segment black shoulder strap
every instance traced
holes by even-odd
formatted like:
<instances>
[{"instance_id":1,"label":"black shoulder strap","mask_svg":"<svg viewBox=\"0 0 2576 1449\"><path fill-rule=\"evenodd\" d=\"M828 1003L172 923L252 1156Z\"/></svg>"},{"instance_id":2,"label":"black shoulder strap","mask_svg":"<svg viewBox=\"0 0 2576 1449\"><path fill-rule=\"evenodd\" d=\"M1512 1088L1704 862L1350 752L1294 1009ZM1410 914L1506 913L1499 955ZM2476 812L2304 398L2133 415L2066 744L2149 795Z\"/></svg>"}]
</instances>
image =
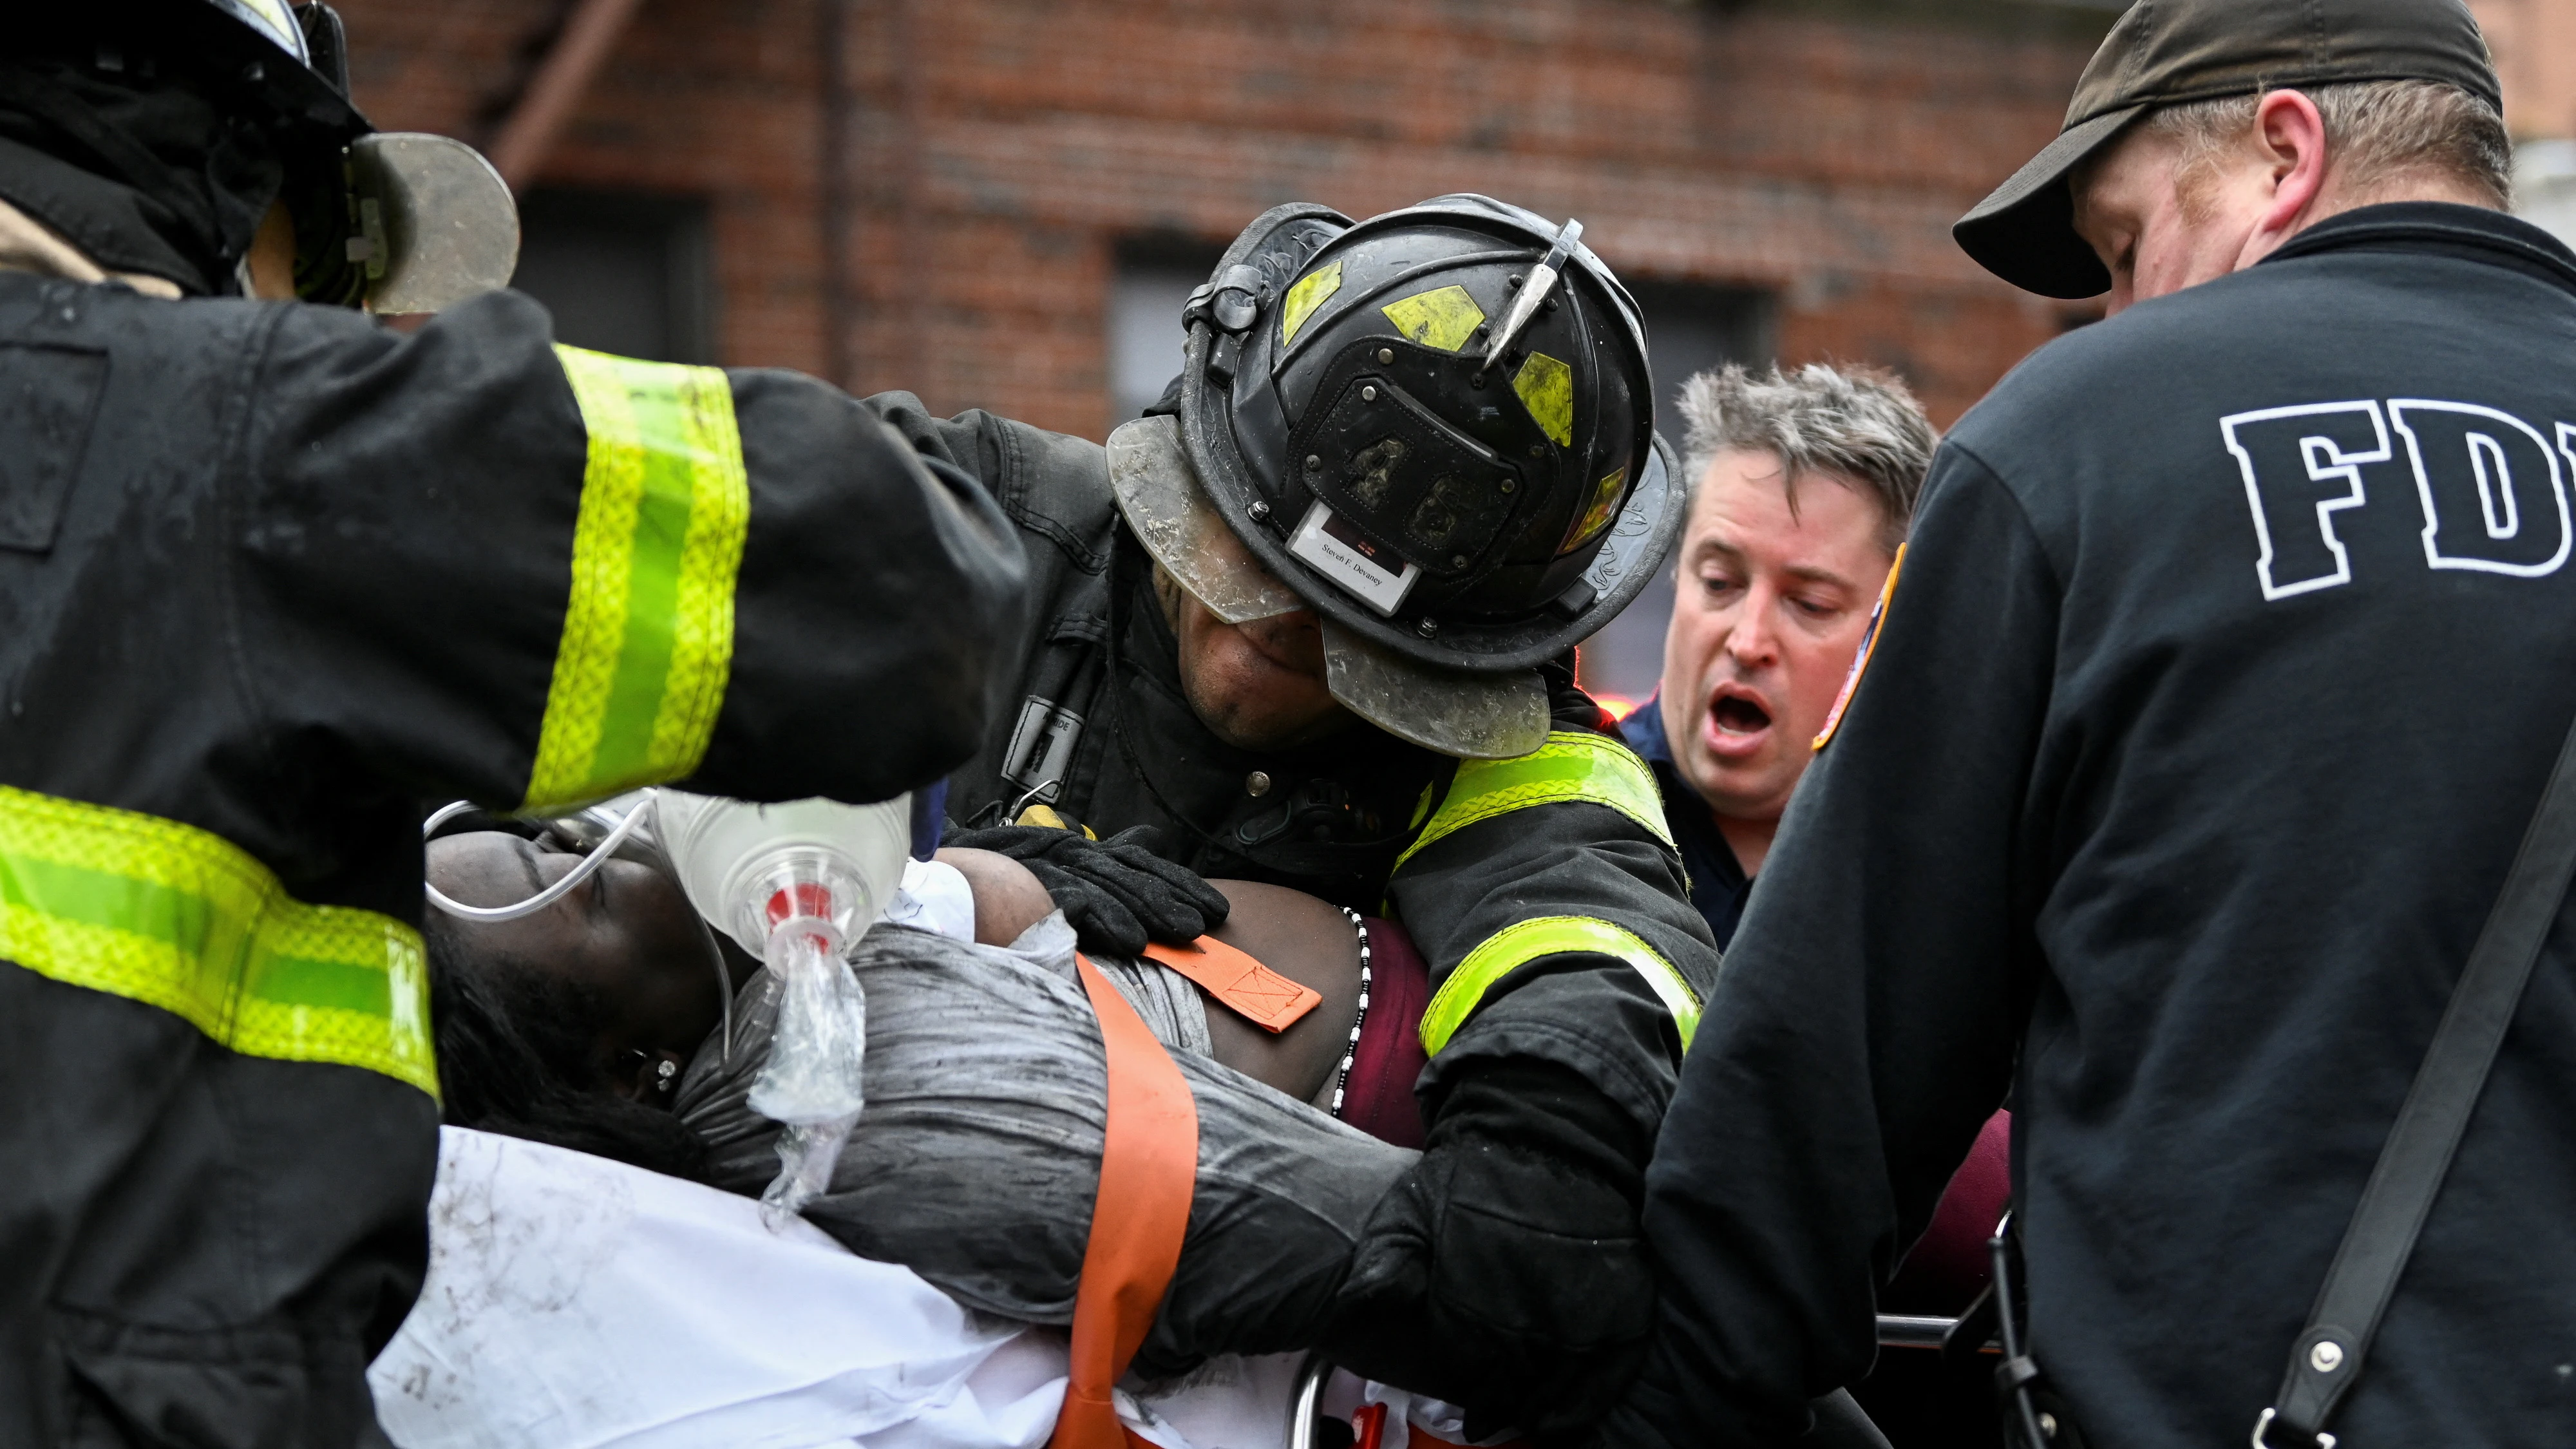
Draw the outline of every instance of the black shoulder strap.
<instances>
[{"instance_id":1,"label":"black shoulder strap","mask_svg":"<svg viewBox=\"0 0 2576 1449\"><path fill-rule=\"evenodd\" d=\"M2252 1436L2256 1447L2270 1443L2334 1445L2324 1426L2359 1375L2366 1354L2461 1140L2538 956L2576 877L2576 730L2570 731L2501 894L2479 937L2328 1272L2304 1332L2298 1337L2274 1407L2263 1409Z\"/></svg>"}]
</instances>

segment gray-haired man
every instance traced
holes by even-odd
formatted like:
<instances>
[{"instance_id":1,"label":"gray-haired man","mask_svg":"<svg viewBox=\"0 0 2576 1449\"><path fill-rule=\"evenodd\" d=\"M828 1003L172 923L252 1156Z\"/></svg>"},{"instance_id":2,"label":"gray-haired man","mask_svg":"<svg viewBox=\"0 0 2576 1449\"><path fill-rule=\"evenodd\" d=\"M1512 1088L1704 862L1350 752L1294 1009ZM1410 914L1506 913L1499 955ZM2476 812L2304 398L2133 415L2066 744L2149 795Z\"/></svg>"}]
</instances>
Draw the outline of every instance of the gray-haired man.
<instances>
[{"instance_id":1,"label":"gray-haired man","mask_svg":"<svg viewBox=\"0 0 2576 1449\"><path fill-rule=\"evenodd\" d=\"M1652 767L1689 876L1692 898L1722 948L1731 937L1785 808L1864 642L1906 531L1934 442L1933 430L1901 380L1874 368L1811 366L1753 375L1738 364L1692 378L1683 390L1684 470L1692 496L1684 534L1676 549L1676 592L1658 693L1623 723L1625 738Z\"/></svg>"}]
</instances>

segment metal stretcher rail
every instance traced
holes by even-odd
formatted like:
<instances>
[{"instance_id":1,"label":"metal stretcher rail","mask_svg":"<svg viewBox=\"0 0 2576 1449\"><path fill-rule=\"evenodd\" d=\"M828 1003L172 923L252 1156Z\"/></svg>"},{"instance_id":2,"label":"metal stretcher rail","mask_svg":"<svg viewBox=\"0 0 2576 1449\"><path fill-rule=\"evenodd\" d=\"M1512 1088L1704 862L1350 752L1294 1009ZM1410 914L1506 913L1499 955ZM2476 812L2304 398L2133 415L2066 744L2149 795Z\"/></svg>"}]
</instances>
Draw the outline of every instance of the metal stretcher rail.
<instances>
[{"instance_id":1,"label":"metal stretcher rail","mask_svg":"<svg viewBox=\"0 0 2576 1449\"><path fill-rule=\"evenodd\" d=\"M1881 1314L1877 1316L1877 1343L1883 1347L1941 1350L1960 1320L1948 1317ZM2001 1345L1990 1338L1978 1351L1990 1354L2001 1354Z\"/></svg>"}]
</instances>

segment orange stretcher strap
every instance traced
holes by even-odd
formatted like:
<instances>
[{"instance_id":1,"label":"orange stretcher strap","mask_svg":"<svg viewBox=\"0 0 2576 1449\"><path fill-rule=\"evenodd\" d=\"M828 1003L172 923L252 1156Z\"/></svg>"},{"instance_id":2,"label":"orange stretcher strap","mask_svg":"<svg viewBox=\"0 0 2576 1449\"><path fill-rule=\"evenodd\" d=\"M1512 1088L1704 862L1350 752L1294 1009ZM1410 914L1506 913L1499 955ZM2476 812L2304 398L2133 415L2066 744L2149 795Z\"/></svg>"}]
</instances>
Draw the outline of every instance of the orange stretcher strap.
<instances>
[{"instance_id":1,"label":"orange stretcher strap","mask_svg":"<svg viewBox=\"0 0 2576 1449\"><path fill-rule=\"evenodd\" d=\"M1319 992L1268 968L1250 954L1204 934L1191 944L1178 946L1157 942L1149 944L1144 955L1189 978L1234 1012L1271 1033L1281 1032L1321 1003Z\"/></svg>"},{"instance_id":2,"label":"orange stretcher strap","mask_svg":"<svg viewBox=\"0 0 2576 1449\"><path fill-rule=\"evenodd\" d=\"M1080 978L1098 1018L1107 1060L1106 1122L1097 1196L1077 1294L1070 1339L1069 1381L1049 1449L1125 1449L1148 1444L1118 1420L1110 1394L1149 1331L1180 1257L1195 1186L1198 1122L1193 1100L1177 1066L1118 991L1085 957L1076 955Z\"/></svg>"}]
</instances>

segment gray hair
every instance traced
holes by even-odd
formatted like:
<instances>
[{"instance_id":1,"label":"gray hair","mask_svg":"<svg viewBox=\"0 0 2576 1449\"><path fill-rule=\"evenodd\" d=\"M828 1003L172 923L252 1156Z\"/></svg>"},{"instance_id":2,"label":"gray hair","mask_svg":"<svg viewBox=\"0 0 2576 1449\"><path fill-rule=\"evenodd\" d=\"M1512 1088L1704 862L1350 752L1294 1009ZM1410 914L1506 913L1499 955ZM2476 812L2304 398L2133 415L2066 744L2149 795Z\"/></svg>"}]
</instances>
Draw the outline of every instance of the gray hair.
<instances>
[{"instance_id":1,"label":"gray hair","mask_svg":"<svg viewBox=\"0 0 2576 1449\"><path fill-rule=\"evenodd\" d=\"M1917 400L1896 374L1873 366L1809 364L1786 374L1775 365L1759 376L1732 362L1721 369L1694 375L1682 387L1680 406L1687 429L1682 449L1687 493L1692 498L1717 454L1730 449L1769 452L1783 465L1783 487L1794 510L1798 480L1808 473L1824 473L1879 503L1883 518L1882 541L1891 552L1905 538L1937 437Z\"/></svg>"},{"instance_id":2,"label":"gray hair","mask_svg":"<svg viewBox=\"0 0 2576 1449\"><path fill-rule=\"evenodd\" d=\"M2296 87L2316 104L2325 128L2329 162L2351 186L2362 191L2410 175L2439 175L2467 185L2500 209L2511 205L2512 147L2501 116L2482 99L2447 83L2421 80L2387 80ZM2240 142L2252 129L2262 96L2247 94L2176 104L2153 111L2140 128L2179 142L2184 152L2178 176L2190 178Z\"/></svg>"}]
</instances>

